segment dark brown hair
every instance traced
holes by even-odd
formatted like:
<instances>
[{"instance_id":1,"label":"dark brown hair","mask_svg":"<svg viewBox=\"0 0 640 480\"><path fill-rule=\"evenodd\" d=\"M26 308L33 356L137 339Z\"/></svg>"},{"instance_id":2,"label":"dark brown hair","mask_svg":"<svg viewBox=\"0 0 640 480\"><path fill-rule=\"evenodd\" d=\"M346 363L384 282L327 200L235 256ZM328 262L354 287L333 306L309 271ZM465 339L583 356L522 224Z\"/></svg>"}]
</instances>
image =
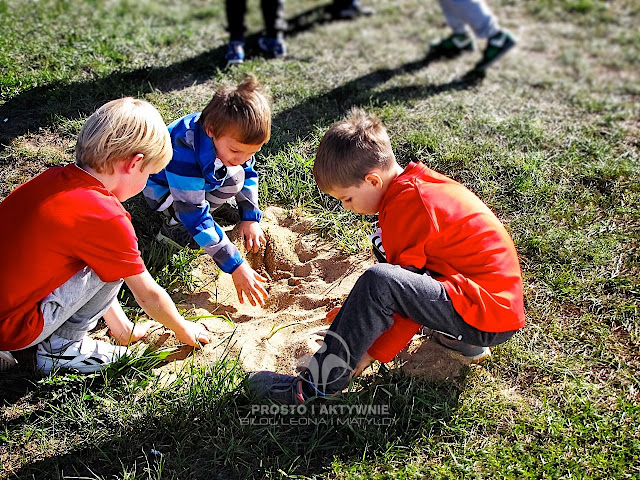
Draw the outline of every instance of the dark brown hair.
<instances>
[{"instance_id":1,"label":"dark brown hair","mask_svg":"<svg viewBox=\"0 0 640 480\"><path fill-rule=\"evenodd\" d=\"M255 76L250 73L243 82L236 86L225 86L217 89L212 99L202 112L200 118L202 124L206 131L212 133L214 137L229 135L241 143L255 145L267 142L270 138L271 122L271 110L267 96Z\"/></svg>"},{"instance_id":2,"label":"dark brown hair","mask_svg":"<svg viewBox=\"0 0 640 480\"><path fill-rule=\"evenodd\" d=\"M320 189L325 192L330 190L334 187L347 188L358 184L363 181L366 174L376 168L385 170L391 167L395 160L387 130L380 119L375 114L368 114L361 109L354 107L344 120L336 123L326 132L318 148L313 169L314 178Z\"/></svg>"}]
</instances>

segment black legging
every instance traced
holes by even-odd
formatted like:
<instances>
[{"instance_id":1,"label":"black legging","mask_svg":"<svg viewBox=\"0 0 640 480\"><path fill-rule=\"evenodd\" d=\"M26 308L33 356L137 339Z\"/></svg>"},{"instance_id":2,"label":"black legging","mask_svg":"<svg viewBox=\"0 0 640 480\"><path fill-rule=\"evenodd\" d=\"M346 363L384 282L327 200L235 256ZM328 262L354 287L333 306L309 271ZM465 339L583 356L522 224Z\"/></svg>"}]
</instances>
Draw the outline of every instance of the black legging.
<instances>
[{"instance_id":1,"label":"black legging","mask_svg":"<svg viewBox=\"0 0 640 480\"><path fill-rule=\"evenodd\" d=\"M231 41L244 41L245 30L246 0L226 0L226 10L229 32ZM266 37L276 37L280 32L284 30L284 21L283 14L284 0L261 0L261 6L265 27Z\"/></svg>"}]
</instances>

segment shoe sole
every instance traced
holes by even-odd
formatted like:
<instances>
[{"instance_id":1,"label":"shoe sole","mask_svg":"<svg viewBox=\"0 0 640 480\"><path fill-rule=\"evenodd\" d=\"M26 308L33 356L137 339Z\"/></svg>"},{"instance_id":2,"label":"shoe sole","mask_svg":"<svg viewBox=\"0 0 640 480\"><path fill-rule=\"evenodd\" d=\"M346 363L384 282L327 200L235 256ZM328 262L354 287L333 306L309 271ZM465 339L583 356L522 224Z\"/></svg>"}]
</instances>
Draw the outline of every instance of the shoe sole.
<instances>
[{"instance_id":1,"label":"shoe sole","mask_svg":"<svg viewBox=\"0 0 640 480\"><path fill-rule=\"evenodd\" d=\"M3 351L0 351L0 372L5 372L10 370L17 366L18 363L11 353Z\"/></svg>"}]
</instances>

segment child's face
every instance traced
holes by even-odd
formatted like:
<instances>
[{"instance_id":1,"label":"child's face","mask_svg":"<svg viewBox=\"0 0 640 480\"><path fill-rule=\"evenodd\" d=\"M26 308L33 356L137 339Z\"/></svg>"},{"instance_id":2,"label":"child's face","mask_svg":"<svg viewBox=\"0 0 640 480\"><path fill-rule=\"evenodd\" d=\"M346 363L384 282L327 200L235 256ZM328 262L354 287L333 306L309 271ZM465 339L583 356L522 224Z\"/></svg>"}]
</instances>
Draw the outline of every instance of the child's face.
<instances>
[{"instance_id":1,"label":"child's face","mask_svg":"<svg viewBox=\"0 0 640 480\"><path fill-rule=\"evenodd\" d=\"M371 178L368 174L364 181L357 185L349 187L334 187L326 192L333 197L341 201L344 209L352 211L359 214L374 214L378 213L384 192L382 188L382 183L377 180Z\"/></svg>"},{"instance_id":2,"label":"child's face","mask_svg":"<svg viewBox=\"0 0 640 480\"><path fill-rule=\"evenodd\" d=\"M260 150L264 142L259 144L245 144L238 141L231 135L224 134L218 137L212 137L215 144L217 156L226 167L242 165Z\"/></svg>"}]
</instances>

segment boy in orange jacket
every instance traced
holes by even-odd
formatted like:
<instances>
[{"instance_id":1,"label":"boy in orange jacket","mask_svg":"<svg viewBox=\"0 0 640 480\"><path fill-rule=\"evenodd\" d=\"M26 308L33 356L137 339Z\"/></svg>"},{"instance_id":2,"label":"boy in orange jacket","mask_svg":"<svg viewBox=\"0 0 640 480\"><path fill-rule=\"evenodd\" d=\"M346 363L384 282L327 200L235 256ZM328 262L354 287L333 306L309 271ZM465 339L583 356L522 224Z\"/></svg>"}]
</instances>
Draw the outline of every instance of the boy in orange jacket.
<instances>
[{"instance_id":1,"label":"boy in orange jacket","mask_svg":"<svg viewBox=\"0 0 640 480\"><path fill-rule=\"evenodd\" d=\"M422 325L434 330L436 340L478 362L490 354L489 347L506 341L525 324L521 270L514 245L507 231L492 211L476 196L463 185L418 163L410 163L404 170L396 161L386 129L378 118L355 108L347 119L332 126L319 145L313 172L320 189L341 201L344 208L360 214L378 214L382 248L387 262L372 266L360 277L333 321L322 346L298 378L263 371L249 377L249 386L258 396L289 404L300 403L313 396L334 395L346 387L350 379L375 358L388 361L401 350Z\"/></svg>"}]
</instances>

